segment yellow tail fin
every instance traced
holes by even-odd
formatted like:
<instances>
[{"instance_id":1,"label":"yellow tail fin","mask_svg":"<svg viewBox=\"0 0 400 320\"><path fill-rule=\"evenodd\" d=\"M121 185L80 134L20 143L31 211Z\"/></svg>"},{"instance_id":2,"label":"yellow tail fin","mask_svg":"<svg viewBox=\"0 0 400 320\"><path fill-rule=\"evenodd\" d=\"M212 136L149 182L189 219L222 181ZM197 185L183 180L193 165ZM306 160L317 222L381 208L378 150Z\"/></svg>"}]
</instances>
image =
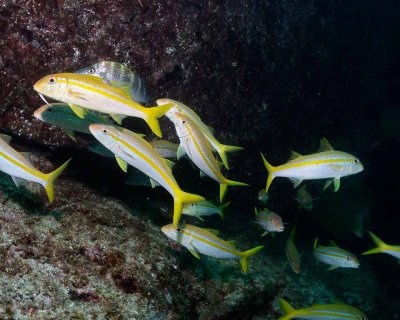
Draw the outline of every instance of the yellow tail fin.
<instances>
[{"instance_id":1,"label":"yellow tail fin","mask_svg":"<svg viewBox=\"0 0 400 320\"><path fill-rule=\"evenodd\" d=\"M225 179L224 183L221 183L220 186L220 202L222 203L227 190L227 187L230 186L249 186L248 184L240 182L233 181L231 180Z\"/></svg>"},{"instance_id":2,"label":"yellow tail fin","mask_svg":"<svg viewBox=\"0 0 400 320\"><path fill-rule=\"evenodd\" d=\"M279 298L279 303L281 308L284 313L278 320L287 320L292 319L295 315L295 311L296 311L288 302L281 298Z\"/></svg>"},{"instance_id":3,"label":"yellow tail fin","mask_svg":"<svg viewBox=\"0 0 400 320\"><path fill-rule=\"evenodd\" d=\"M265 192L267 193L272 182L275 177L273 173L275 168L267 162L267 161L263 155L262 153L261 155L262 159L265 166L268 172L268 176L266 184Z\"/></svg>"},{"instance_id":4,"label":"yellow tail fin","mask_svg":"<svg viewBox=\"0 0 400 320\"><path fill-rule=\"evenodd\" d=\"M181 191L175 196L174 201L173 224L174 227L178 227L178 225L180 218L182 214L183 204L186 203L193 203L206 200L203 197L195 194L188 193Z\"/></svg>"},{"instance_id":5,"label":"yellow tail fin","mask_svg":"<svg viewBox=\"0 0 400 320\"><path fill-rule=\"evenodd\" d=\"M243 273L247 273L248 271L248 259L256 254L265 247L263 246L258 246L256 247L251 249L244 252L242 252L242 256L240 260L241 270L242 268Z\"/></svg>"},{"instance_id":6,"label":"yellow tail fin","mask_svg":"<svg viewBox=\"0 0 400 320\"><path fill-rule=\"evenodd\" d=\"M71 160L73 158L71 158L68 160L62 165L58 168L52 172L45 175L45 179L46 181L43 185L47 193L48 197L50 203L52 203L54 199L54 183L55 181L58 177L64 170L67 166Z\"/></svg>"},{"instance_id":7,"label":"yellow tail fin","mask_svg":"<svg viewBox=\"0 0 400 320\"><path fill-rule=\"evenodd\" d=\"M144 112L146 113L146 118L144 119L147 123L155 135L156 134L158 137L162 137L161 129L160 128L158 118L162 116L167 112L168 112L171 107L173 107L173 103L169 103L160 106L149 108L144 108Z\"/></svg>"},{"instance_id":8,"label":"yellow tail fin","mask_svg":"<svg viewBox=\"0 0 400 320\"><path fill-rule=\"evenodd\" d=\"M372 239L377 246L377 247L362 253L362 255L366 255L380 253L384 252L385 249L387 249L387 244L385 243L374 234L372 232L368 231Z\"/></svg>"},{"instance_id":9,"label":"yellow tail fin","mask_svg":"<svg viewBox=\"0 0 400 320\"><path fill-rule=\"evenodd\" d=\"M219 147L219 151L218 152L221 159L225 167L225 168L229 170L229 167L227 155L228 152L232 152L237 151L244 150L244 148L237 146L224 145L220 145Z\"/></svg>"}]
</instances>

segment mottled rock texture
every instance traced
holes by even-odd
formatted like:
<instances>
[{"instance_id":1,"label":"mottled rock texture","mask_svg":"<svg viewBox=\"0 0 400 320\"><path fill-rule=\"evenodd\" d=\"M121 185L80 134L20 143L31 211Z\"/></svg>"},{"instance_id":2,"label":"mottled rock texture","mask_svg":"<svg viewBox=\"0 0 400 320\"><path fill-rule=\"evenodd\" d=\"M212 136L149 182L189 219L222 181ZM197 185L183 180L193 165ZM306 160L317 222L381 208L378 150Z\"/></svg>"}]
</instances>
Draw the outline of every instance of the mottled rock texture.
<instances>
[{"instance_id":1,"label":"mottled rock texture","mask_svg":"<svg viewBox=\"0 0 400 320\"><path fill-rule=\"evenodd\" d=\"M160 230L161 225L170 222L170 216L157 211L157 223L150 221L140 206L130 205L107 196L72 180L60 179L56 187L56 202L49 206L42 188L17 189L8 176L0 175L0 319L225 319L276 319L279 313L275 299L276 295L285 297L298 307L322 301L344 301L361 308L372 316L375 309L376 282L368 268L363 266L360 270L339 270L334 273L325 271L326 267L316 263L311 253L311 246L300 241L303 253L303 271L299 276L291 272L284 253L285 237L279 234L276 238L261 239L254 228L239 232L227 228L221 236L238 240L238 245L242 250L264 242L266 249L250 260L250 272L246 275L241 274L238 261L224 261L203 257L198 261L186 249L170 244ZM34 158L36 164L46 171L53 167L42 156Z\"/></svg>"}]
</instances>

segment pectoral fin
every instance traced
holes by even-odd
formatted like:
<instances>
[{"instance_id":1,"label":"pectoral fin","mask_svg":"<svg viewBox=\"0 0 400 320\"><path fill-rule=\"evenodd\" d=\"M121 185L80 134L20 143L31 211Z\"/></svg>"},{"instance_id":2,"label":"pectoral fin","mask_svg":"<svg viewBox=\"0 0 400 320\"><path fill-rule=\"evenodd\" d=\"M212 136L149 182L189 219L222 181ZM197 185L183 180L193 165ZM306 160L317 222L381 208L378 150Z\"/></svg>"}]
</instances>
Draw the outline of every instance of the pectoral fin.
<instances>
[{"instance_id":1,"label":"pectoral fin","mask_svg":"<svg viewBox=\"0 0 400 320\"><path fill-rule=\"evenodd\" d=\"M127 162L122 159L116 155L115 156L116 160L121 169L126 173L127 171L128 166Z\"/></svg>"},{"instance_id":2,"label":"pectoral fin","mask_svg":"<svg viewBox=\"0 0 400 320\"><path fill-rule=\"evenodd\" d=\"M331 267L327 268L327 271L332 271L337 269L339 267L337 266L329 266Z\"/></svg>"},{"instance_id":3,"label":"pectoral fin","mask_svg":"<svg viewBox=\"0 0 400 320\"><path fill-rule=\"evenodd\" d=\"M261 236L263 237L269 234L269 231L265 231Z\"/></svg>"},{"instance_id":4,"label":"pectoral fin","mask_svg":"<svg viewBox=\"0 0 400 320\"><path fill-rule=\"evenodd\" d=\"M339 190L340 184L340 178L336 178L333 180L334 188L334 192L337 192Z\"/></svg>"},{"instance_id":5,"label":"pectoral fin","mask_svg":"<svg viewBox=\"0 0 400 320\"><path fill-rule=\"evenodd\" d=\"M180 144L177 149L177 158L179 161L181 157L182 158L185 154L186 156L186 152L182 145Z\"/></svg>"}]
</instances>

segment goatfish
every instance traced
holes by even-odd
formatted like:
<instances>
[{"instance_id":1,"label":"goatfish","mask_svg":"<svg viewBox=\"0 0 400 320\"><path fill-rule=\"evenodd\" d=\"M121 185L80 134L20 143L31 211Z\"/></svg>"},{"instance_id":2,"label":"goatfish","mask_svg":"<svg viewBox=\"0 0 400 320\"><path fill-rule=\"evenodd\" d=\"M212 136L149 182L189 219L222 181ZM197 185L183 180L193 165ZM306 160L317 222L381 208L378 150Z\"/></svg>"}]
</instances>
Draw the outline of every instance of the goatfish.
<instances>
[{"instance_id":1,"label":"goatfish","mask_svg":"<svg viewBox=\"0 0 400 320\"><path fill-rule=\"evenodd\" d=\"M175 163L161 157L148 142L139 135L121 127L103 125L101 124L94 124L89 126L90 131L98 141L115 154L117 162L123 171L127 173L127 168L128 164L136 168L144 173L151 178L152 186L162 185L174 198L173 226L177 226L181 216L184 203L192 203L206 200L198 195L187 193L181 190L172 173L171 166Z\"/></svg>"},{"instance_id":2,"label":"goatfish","mask_svg":"<svg viewBox=\"0 0 400 320\"><path fill-rule=\"evenodd\" d=\"M303 180L322 179L333 179L334 187L334 192L338 191L340 184L340 178L346 176L358 173L363 171L363 166L359 159L347 153L340 151L335 151L326 139L322 137L320 144L320 150L316 153L304 156L296 152L292 151L291 156L288 162L282 165L274 167L275 166L270 165L262 154L261 155L263 162L268 172L268 176L266 184L266 193L275 177L286 177L290 179L296 189L300 185Z\"/></svg>"},{"instance_id":3,"label":"goatfish","mask_svg":"<svg viewBox=\"0 0 400 320\"><path fill-rule=\"evenodd\" d=\"M208 216L216 214L219 214L222 220L224 217L224 210L228 207L231 202L228 202L219 206L217 206L212 203L208 201L201 201L196 203L184 204L182 213L187 215L194 216L200 219L201 221L203 216Z\"/></svg>"},{"instance_id":4,"label":"goatfish","mask_svg":"<svg viewBox=\"0 0 400 320\"><path fill-rule=\"evenodd\" d=\"M399 263L400 261L400 246L393 245L389 245L384 242L380 239L374 234L372 232L368 231L372 239L375 243L378 246L361 254L366 255L380 253L385 253L390 255L398 259Z\"/></svg>"},{"instance_id":5,"label":"goatfish","mask_svg":"<svg viewBox=\"0 0 400 320\"><path fill-rule=\"evenodd\" d=\"M213 154L212 151L211 145L197 125L184 114L176 112L175 115L175 128L180 141L181 146L183 147L187 155L200 170L220 184L220 201L222 203L228 186L248 186L247 184L226 179L221 172L220 166Z\"/></svg>"},{"instance_id":6,"label":"goatfish","mask_svg":"<svg viewBox=\"0 0 400 320\"><path fill-rule=\"evenodd\" d=\"M218 153L225 167L229 170L229 166L228 162L227 153L237 151L243 150L242 147L226 145L220 143L214 136L213 129L208 126L204 124L200 117L190 108L182 103L171 99L164 98L156 100L157 105L163 105L171 103L174 105L165 115L175 124L177 120L175 115L178 113L184 114L187 117L201 130L205 137L212 146L214 150ZM181 157L179 155L178 159Z\"/></svg>"},{"instance_id":7,"label":"goatfish","mask_svg":"<svg viewBox=\"0 0 400 320\"><path fill-rule=\"evenodd\" d=\"M144 107L133 100L129 94L129 88L122 86L117 88L104 83L101 77L91 75L68 73L60 73L46 76L34 84L34 90L39 93L46 103L43 95L62 102L69 104L72 109L79 117L84 118L86 112L85 108L103 113L108 114L120 125L122 120L127 116L141 118L146 121L150 128L158 137L162 135L157 117L158 118L164 115L172 106L172 104L164 104L166 105L150 108Z\"/></svg>"},{"instance_id":8,"label":"goatfish","mask_svg":"<svg viewBox=\"0 0 400 320\"><path fill-rule=\"evenodd\" d=\"M284 226L282 222L282 220L280 216L274 212L269 210L270 209L265 208L261 211L259 212L256 207L255 210L256 220L255 222L262 227L265 231L261 236L264 236L268 234L268 233L281 232L284 230Z\"/></svg>"},{"instance_id":9,"label":"goatfish","mask_svg":"<svg viewBox=\"0 0 400 320\"><path fill-rule=\"evenodd\" d=\"M330 242L331 246L324 246L318 245L318 239L317 237L314 243L314 248L313 252L316 259L320 261L329 265L328 271L334 270L340 267L347 268L358 268L360 264L357 258L351 253L345 250L338 247L334 242Z\"/></svg>"},{"instance_id":10,"label":"goatfish","mask_svg":"<svg viewBox=\"0 0 400 320\"><path fill-rule=\"evenodd\" d=\"M223 240L215 235L215 231L213 230L200 228L189 224L181 225L178 227L174 227L173 224L168 224L161 229L164 234L171 239L179 243L188 249L196 258L200 259L199 253L205 255L221 259L235 259L240 261L241 268L244 273L248 273L248 259L253 256L261 250L264 246L258 246L252 249L242 252L236 249L236 247L230 242Z\"/></svg>"},{"instance_id":11,"label":"goatfish","mask_svg":"<svg viewBox=\"0 0 400 320\"><path fill-rule=\"evenodd\" d=\"M90 112L85 113L83 118L78 117L69 105L65 103L52 103L48 105L46 104L37 109L34 113L34 117L48 124L56 126L61 128L71 139L76 140L75 132L78 132L87 134L91 134L89 128L89 124L100 123L105 124L112 125L112 121L106 116L100 115Z\"/></svg>"},{"instance_id":12,"label":"goatfish","mask_svg":"<svg viewBox=\"0 0 400 320\"><path fill-rule=\"evenodd\" d=\"M297 230L296 226L294 226L291 231L286 243L286 250L285 250L288 261L292 269L296 274L300 273L300 269L301 261L295 242L296 230Z\"/></svg>"},{"instance_id":13,"label":"goatfish","mask_svg":"<svg viewBox=\"0 0 400 320\"><path fill-rule=\"evenodd\" d=\"M81 74L85 74L94 75L98 76L102 78L104 82L112 86L118 87L123 86L128 86L130 94L133 100L141 104L148 104L150 99L144 79L140 77L137 73L132 71L124 65L120 63L111 61L102 61L87 67L79 70L74 73Z\"/></svg>"},{"instance_id":14,"label":"goatfish","mask_svg":"<svg viewBox=\"0 0 400 320\"><path fill-rule=\"evenodd\" d=\"M54 199L54 182L67 166L71 159L68 160L57 169L50 173L45 174L36 169L28 158L26 153L22 153L18 152L9 145L11 137L6 135L0 134L0 170L10 175L17 186L18 187L26 180L41 184L45 188L50 203L52 203Z\"/></svg>"},{"instance_id":15,"label":"goatfish","mask_svg":"<svg viewBox=\"0 0 400 320\"><path fill-rule=\"evenodd\" d=\"M283 299L279 297L279 303L281 308L284 313L278 320L302 319L317 320L325 320L330 319L335 320L343 320L347 319L352 320L368 320L367 316L363 312L356 308L348 305L342 304L316 304L310 307L296 310L289 303Z\"/></svg>"},{"instance_id":16,"label":"goatfish","mask_svg":"<svg viewBox=\"0 0 400 320\"><path fill-rule=\"evenodd\" d=\"M297 193L295 199L299 204L299 208L297 209L303 209L309 211L311 211L313 208L313 199L309 192L306 190L305 185L304 185L297 190Z\"/></svg>"}]
</instances>

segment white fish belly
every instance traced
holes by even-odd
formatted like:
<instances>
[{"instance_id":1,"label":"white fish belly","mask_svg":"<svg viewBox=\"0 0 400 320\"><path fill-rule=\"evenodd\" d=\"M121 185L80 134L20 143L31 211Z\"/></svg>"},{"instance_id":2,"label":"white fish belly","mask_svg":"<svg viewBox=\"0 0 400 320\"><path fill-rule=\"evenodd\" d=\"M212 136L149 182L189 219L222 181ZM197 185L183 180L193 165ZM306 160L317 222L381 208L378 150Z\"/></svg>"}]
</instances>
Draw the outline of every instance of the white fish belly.
<instances>
[{"instance_id":1,"label":"white fish belly","mask_svg":"<svg viewBox=\"0 0 400 320\"><path fill-rule=\"evenodd\" d=\"M337 170L332 170L329 164L318 164L314 165L310 165L298 167L290 168L275 171L275 176L279 177L298 178L305 180L320 179L332 178L341 176Z\"/></svg>"},{"instance_id":2,"label":"white fish belly","mask_svg":"<svg viewBox=\"0 0 400 320\"><path fill-rule=\"evenodd\" d=\"M200 253L206 255L221 259L239 259L240 257L232 253L226 251L220 248L214 246L203 241L197 240L198 239L193 239L192 241L192 245L195 250Z\"/></svg>"},{"instance_id":3,"label":"white fish belly","mask_svg":"<svg viewBox=\"0 0 400 320\"><path fill-rule=\"evenodd\" d=\"M90 92L83 90L78 87L73 87L72 89L68 89L64 99L66 103L75 104L84 108L108 114L116 114L129 116L141 118L145 118L144 113L126 103L121 102L101 94L94 92ZM72 90L73 94L69 93L68 94L68 90Z\"/></svg>"},{"instance_id":4,"label":"white fish belly","mask_svg":"<svg viewBox=\"0 0 400 320\"><path fill-rule=\"evenodd\" d=\"M0 151L0 171L2 171L10 175L30 181L36 182L42 184L44 184L44 180L29 172L22 167L21 167L6 159L2 156L2 151ZM31 167L30 169L34 171L38 171L37 170ZM25 166L26 165L20 163L16 160L17 163L23 165L21 166Z\"/></svg>"},{"instance_id":5,"label":"white fish belly","mask_svg":"<svg viewBox=\"0 0 400 320\"><path fill-rule=\"evenodd\" d=\"M130 165L136 168L144 173L152 179L159 183L162 186L173 196L175 196L175 193L173 189L160 173L155 170L152 165L142 158L137 154L122 145L118 144L112 151L118 156L125 161ZM164 173L168 176L169 176L169 173ZM164 170L161 167L160 170Z\"/></svg>"},{"instance_id":6,"label":"white fish belly","mask_svg":"<svg viewBox=\"0 0 400 320\"><path fill-rule=\"evenodd\" d=\"M341 266L341 261L339 257L335 257L327 254L324 252L322 252L317 249L315 250L314 251L314 256L320 261L330 265L337 266Z\"/></svg>"}]
</instances>

